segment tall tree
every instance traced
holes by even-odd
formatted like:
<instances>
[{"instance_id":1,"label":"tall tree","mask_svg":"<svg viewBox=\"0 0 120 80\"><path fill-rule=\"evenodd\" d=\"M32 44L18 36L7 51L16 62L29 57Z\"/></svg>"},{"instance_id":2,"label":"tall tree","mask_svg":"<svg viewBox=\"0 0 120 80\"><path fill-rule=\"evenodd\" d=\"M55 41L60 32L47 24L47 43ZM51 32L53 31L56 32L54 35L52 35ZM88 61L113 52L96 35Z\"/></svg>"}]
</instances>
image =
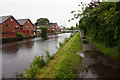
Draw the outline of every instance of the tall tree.
<instances>
[{"instance_id":1,"label":"tall tree","mask_svg":"<svg viewBox=\"0 0 120 80\"><path fill-rule=\"evenodd\" d=\"M49 23L50 21L46 18L41 18L37 19L37 20L35 24L36 25L44 25Z\"/></svg>"}]
</instances>

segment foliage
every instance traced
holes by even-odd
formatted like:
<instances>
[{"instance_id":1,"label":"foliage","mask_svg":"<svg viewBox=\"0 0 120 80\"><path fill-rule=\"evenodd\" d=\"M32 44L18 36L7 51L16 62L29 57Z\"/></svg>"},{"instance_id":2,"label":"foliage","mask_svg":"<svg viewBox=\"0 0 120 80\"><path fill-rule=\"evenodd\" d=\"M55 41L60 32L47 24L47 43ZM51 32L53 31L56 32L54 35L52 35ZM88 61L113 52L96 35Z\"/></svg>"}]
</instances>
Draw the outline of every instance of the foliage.
<instances>
[{"instance_id":1,"label":"foliage","mask_svg":"<svg viewBox=\"0 0 120 80\"><path fill-rule=\"evenodd\" d=\"M50 21L46 18L41 18L37 19L37 20L35 24L36 25L44 25L49 23Z\"/></svg>"},{"instance_id":2,"label":"foliage","mask_svg":"<svg viewBox=\"0 0 120 80\"><path fill-rule=\"evenodd\" d=\"M23 40L24 38L24 37L22 33L17 33L17 39L19 40Z\"/></svg>"},{"instance_id":3,"label":"foliage","mask_svg":"<svg viewBox=\"0 0 120 80\"><path fill-rule=\"evenodd\" d=\"M34 78L37 73L38 73L39 69L43 68L46 64L43 58L43 56L39 57L41 56L36 57L35 55L35 59L30 65L30 69L25 68L27 69L25 69L27 79L28 78Z\"/></svg>"},{"instance_id":4,"label":"foliage","mask_svg":"<svg viewBox=\"0 0 120 80\"><path fill-rule=\"evenodd\" d=\"M119 25L120 19L120 9L118 9L118 7L120 4L120 2L113 2L115 3L109 2L101 2L99 6L95 7L90 13L88 12L85 13L89 13L88 16L84 16L80 19L79 24L79 28L84 30L84 34L91 36L92 39L100 43L102 43L106 45L108 47L114 48L118 48L118 52L120 49L120 47L117 46L119 46L120 34L120 23Z\"/></svg>"},{"instance_id":5,"label":"foliage","mask_svg":"<svg viewBox=\"0 0 120 80\"><path fill-rule=\"evenodd\" d=\"M62 42L61 42L59 42L59 46L61 46L62 48L63 44Z\"/></svg>"},{"instance_id":6,"label":"foliage","mask_svg":"<svg viewBox=\"0 0 120 80\"><path fill-rule=\"evenodd\" d=\"M41 27L41 37L46 37L47 35L46 36L48 28L46 27Z\"/></svg>"},{"instance_id":7,"label":"foliage","mask_svg":"<svg viewBox=\"0 0 120 80\"><path fill-rule=\"evenodd\" d=\"M26 74L25 73L26 78L34 78L36 74L37 74L39 69L36 63L35 66L34 66L29 69L25 68L25 72Z\"/></svg>"},{"instance_id":8,"label":"foliage","mask_svg":"<svg viewBox=\"0 0 120 80\"><path fill-rule=\"evenodd\" d=\"M71 34L70 37L71 38L75 35L73 34Z\"/></svg>"},{"instance_id":9,"label":"foliage","mask_svg":"<svg viewBox=\"0 0 120 80\"><path fill-rule=\"evenodd\" d=\"M78 32L77 34L76 34L69 40L68 41L63 47L59 48L59 49L55 55L54 58L54 60L50 60L50 61L45 68L42 68L39 73L36 77L37 78L58 78L56 79L60 78L64 78L62 79L69 78L75 78L75 74L76 70L79 66L81 62L81 57L76 54L76 52L79 52L82 48L81 40Z\"/></svg>"},{"instance_id":10,"label":"foliage","mask_svg":"<svg viewBox=\"0 0 120 80\"><path fill-rule=\"evenodd\" d=\"M71 26L73 27L70 27L70 30L75 30L75 27Z\"/></svg>"},{"instance_id":11,"label":"foliage","mask_svg":"<svg viewBox=\"0 0 120 80\"><path fill-rule=\"evenodd\" d=\"M53 54L51 57L50 52L46 51L46 56L47 54L46 59L47 57L47 64L51 59L55 59L54 58Z\"/></svg>"},{"instance_id":12,"label":"foliage","mask_svg":"<svg viewBox=\"0 0 120 80\"><path fill-rule=\"evenodd\" d=\"M5 32L2 32L2 34L5 34Z\"/></svg>"}]
</instances>

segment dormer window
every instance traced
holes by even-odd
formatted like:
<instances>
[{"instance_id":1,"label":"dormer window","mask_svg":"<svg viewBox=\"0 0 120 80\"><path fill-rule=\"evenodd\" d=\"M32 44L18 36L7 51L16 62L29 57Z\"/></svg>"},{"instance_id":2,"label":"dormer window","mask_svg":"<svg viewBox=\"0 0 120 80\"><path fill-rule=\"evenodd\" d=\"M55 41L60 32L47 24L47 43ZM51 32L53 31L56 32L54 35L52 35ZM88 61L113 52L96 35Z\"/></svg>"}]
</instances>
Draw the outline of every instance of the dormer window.
<instances>
[{"instance_id":1,"label":"dormer window","mask_svg":"<svg viewBox=\"0 0 120 80\"><path fill-rule=\"evenodd\" d=\"M12 19L9 20L14 21Z\"/></svg>"}]
</instances>

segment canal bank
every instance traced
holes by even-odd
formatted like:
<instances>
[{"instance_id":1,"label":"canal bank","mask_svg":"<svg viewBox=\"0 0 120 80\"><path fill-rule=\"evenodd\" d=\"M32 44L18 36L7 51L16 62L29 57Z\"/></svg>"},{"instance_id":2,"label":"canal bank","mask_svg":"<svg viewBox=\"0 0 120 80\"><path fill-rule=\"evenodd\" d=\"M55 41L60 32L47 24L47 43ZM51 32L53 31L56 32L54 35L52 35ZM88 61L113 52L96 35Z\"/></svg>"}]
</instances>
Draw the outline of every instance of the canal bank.
<instances>
[{"instance_id":1,"label":"canal bank","mask_svg":"<svg viewBox=\"0 0 120 80\"><path fill-rule=\"evenodd\" d=\"M8 78L14 78L16 73L24 73L25 68L29 68L30 64L34 59L34 56L44 56L45 59L46 54L46 50L50 52L50 55L55 54L57 51L59 47L59 42L63 42L65 37L69 38L69 37L71 33L62 33L64 34L53 35L49 35L47 40L42 40L41 37L37 37L21 41L8 43L1 45L0 44L0 49L2 49L2 54L1 52L2 56L1 54L2 58L2 71L3 77Z\"/></svg>"},{"instance_id":2,"label":"canal bank","mask_svg":"<svg viewBox=\"0 0 120 80\"><path fill-rule=\"evenodd\" d=\"M78 69L81 62L81 58L80 55L76 54L79 52L81 52L82 48L81 40L79 34L79 32L77 33L72 37L68 40L68 42L62 46L61 46L57 52L54 57L54 59L50 60L48 64L46 64L48 65L39 70L38 75L37 73L36 78L75 78L76 74L76 72Z\"/></svg>"}]
</instances>

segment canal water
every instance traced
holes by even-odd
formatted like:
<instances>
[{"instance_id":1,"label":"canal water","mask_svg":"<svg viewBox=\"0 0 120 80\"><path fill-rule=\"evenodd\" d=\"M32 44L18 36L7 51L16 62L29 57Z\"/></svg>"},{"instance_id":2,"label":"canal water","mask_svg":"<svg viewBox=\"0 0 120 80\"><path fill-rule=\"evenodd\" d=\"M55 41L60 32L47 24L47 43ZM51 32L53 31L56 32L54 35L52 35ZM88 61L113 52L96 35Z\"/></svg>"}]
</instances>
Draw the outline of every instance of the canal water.
<instances>
[{"instance_id":1,"label":"canal water","mask_svg":"<svg viewBox=\"0 0 120 80\"><path fill-rule=\"evenodd\" d=\"M52 35L48 36L48 39L46 40L42 40L41 37L37 37L32 39L16 42L15 42L4 44L0 47L0 50L2 47L2 71L3 77L10 78L14 78L17 71L17 73L24 73L25 68L29 68L30 64L34 59L34 56L44 56L45 58L46 54L46 50L48 50L50 53L50 55L55 54L57 51L59 47L59 42L63 42L65 37L69 38L69 37L71 33L63 33L65 34Z\"/></svg>"}]
</instances>

